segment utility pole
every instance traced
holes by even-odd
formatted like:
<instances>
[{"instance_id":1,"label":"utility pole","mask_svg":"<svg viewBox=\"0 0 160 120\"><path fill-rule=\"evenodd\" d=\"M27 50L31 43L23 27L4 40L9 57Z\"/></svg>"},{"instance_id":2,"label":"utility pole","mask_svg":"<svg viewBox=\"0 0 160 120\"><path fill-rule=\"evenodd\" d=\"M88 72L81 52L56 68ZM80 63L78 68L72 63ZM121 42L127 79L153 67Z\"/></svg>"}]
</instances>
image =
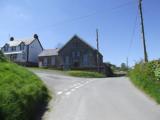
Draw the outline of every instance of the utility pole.
<instances>
[{"instance_id":1,"label":"utility pole","mask_svg":"<svg viewBox=\"0 0 160 120\"><path fill-rule=\"evenodd\" d=\"M99 73L99 36L98 29L96 29L96 36L97 48L97 70Z\"/></svg>"},{"instance_id":2,"label":"utility pole","mask_svg":"<svg viewBox=\"0 0 160 120\"><path fill-rule=\"evenodd\" d=\"M139 0L139 9L141 21L141 26L142 38L143 42L144 54L144 62L148 62L148 58L146 46L146 42L145 38L144 27L143 17L142 6L142 0Z\"/></svg>"},{"instance_id":3,"label":"utility pole","mask_svg":"<svg viewBox=\"0 0 160 120\"><path fill-rule=\"evenodd\" d=\"M99 34L98 29L96 29L96 33L97 37L96 42L97 40L97 49L99 53Z\"/></svg>"},{"instance_id":4,"label":"utility pole","mask_svg":"<svg viewBox=\"0 0 160 120\"><path fill-rule=\"evenodd\" d=\"M8 38L9 36L9 40L11 36L9 32Z\"/></svg>"},{"instance_id":5,"label":"utility pole","mask_svg":"<svg viewBox=\"0 0 160 120\"><path fill-rule=\"evenodd\" d=\"M126 60L127 72L129 68L128 62L128 58L127 56Z\"/></svg>"}]
</instances>

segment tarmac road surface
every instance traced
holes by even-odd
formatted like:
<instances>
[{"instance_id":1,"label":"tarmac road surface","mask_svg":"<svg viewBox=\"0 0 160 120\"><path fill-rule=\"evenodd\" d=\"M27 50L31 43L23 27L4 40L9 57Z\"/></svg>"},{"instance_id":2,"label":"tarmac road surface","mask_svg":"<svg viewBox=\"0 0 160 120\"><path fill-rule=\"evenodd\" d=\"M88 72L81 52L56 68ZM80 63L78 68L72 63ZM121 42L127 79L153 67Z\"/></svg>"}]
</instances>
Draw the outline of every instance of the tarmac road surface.
<instances>
[{"instance_id":1,"label":"tarmac road surface","mask_svg":"<svg viewBox=\"0 0 160 120\"><path fill-rule=\"evenodd\" d=\"M50 90L54 98L50 102L48 106L50 110L46 111L43 117L43 120L160 120L160 105L158 105L151 99L135 87L132 84L127 77L108 78L94 79L76 78L63 75L58 72L46 70L31 70L35 73L41 78Z\"/></svg>"}]
</instances>

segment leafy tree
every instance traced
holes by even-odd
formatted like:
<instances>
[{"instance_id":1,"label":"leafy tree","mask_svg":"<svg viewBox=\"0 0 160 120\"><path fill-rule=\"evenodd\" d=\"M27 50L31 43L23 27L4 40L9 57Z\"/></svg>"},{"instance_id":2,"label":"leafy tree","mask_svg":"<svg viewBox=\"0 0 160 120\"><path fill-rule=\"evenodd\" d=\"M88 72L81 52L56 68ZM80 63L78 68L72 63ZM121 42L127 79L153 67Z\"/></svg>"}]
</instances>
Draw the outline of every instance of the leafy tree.
<instances>
[{"instance_id":1,"label":"leafy tree","mask_svg":"<svg viewBox=\"0 0 160 120\"><path fill-rule=\"evenodd\" d=\"M124 63L122 63L121 66L120 70L125 71L129 70L128 69L127 65Z\"/></svg>"}]
</instances>

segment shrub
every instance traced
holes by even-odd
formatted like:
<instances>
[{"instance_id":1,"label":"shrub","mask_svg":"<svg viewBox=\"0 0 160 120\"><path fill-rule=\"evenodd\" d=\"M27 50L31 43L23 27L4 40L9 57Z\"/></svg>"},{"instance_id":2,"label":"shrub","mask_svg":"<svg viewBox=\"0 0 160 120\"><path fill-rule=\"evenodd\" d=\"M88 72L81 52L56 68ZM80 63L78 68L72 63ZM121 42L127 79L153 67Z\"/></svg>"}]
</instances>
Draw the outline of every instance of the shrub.
<instances>
[{"instance_id":1,"label":"shrub","mask_svg":"<svg viewBox=\"0 0 160 120\"><path fill-rule=\"evenodd\" d=\"M6 58L0 49L0 62L4 62L8 60Z\"/></svg>"},{"instance_id":2,"label":"shrub","mask_svg":"<svg viewBox=\"0 0 160 120\"><path fill-rule=\"evenodd\" d=\"M0 65L0 119L3 120L33 120L36 113L37 109L39 106L40 105L47 102L49 98L48 92L46 87L43 85L42 81L40 81L38 77L26 69L15 64L6 62L1 62Z\"/></svg>"},{"instance_id":3,"label":"shrub","mask_svg":"<svg viewBox=\"0 0 160 120\"><path fill-rule=\"evenodd\" d=\"M160 78L160 61L150 61L152 62L145 63L139 62L141 63L136 64L133 70L130 71L129 75L133 83L143 90L153 98L159 103L160 103L160 80L159 82Z\"/></svg>"}]
</instances>

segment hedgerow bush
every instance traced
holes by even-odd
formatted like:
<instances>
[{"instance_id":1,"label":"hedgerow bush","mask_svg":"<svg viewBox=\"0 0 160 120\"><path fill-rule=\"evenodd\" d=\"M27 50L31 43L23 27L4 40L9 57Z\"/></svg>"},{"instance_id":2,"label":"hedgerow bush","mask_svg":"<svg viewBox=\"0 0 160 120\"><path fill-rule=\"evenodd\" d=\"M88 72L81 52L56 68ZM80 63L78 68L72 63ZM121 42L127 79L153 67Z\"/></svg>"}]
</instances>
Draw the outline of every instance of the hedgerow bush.
<instances>
[{"instance_id":1,"label":"hedgerow bush","mask_svg":"<svg viewBox=\"0 0 160 120\"><path fill-rule=\"evenodd\" d=\"M154 74L155 72L155 76L159 82L160 80L160 68L156 68Z\"/></svg>"},{"instance_id":2,"label":"hedgerow bush","mask_svg":"<svg viewBox=\"0 0 160 120\"><path fill-rule=\"evenodd\" d=\"M46 103L49 99L48 91L47 89L39 78L35 75L26 69L15 64L7 62L0 62L0 120L34 120L35 115L37 112L38 107Z\"/></svg>"},{"instance_id":3,"label":"hedgerow bush","mask_svg":"<svg viewBox=\"0 0 160 120\"><path fill-rule=\"evenodd\" d=\"M0 49L0 62L4 62L8 60L6 58Z\"/></svg>"},{"instance_id":4,"label":"hedgerow bush","mask_svg":"<svg viewBox=\"0 0 160 120\"><path fill-rule=\"evenodd\" d=\"M153 98L159 103L160 103L160 61L158 60L154 60L156 61L153 61L146 63L141 62L136 64L134 68L135 69L132 69L129 73L129 75L133 83L143 90Z\"/></svg>"}]
</instances>

